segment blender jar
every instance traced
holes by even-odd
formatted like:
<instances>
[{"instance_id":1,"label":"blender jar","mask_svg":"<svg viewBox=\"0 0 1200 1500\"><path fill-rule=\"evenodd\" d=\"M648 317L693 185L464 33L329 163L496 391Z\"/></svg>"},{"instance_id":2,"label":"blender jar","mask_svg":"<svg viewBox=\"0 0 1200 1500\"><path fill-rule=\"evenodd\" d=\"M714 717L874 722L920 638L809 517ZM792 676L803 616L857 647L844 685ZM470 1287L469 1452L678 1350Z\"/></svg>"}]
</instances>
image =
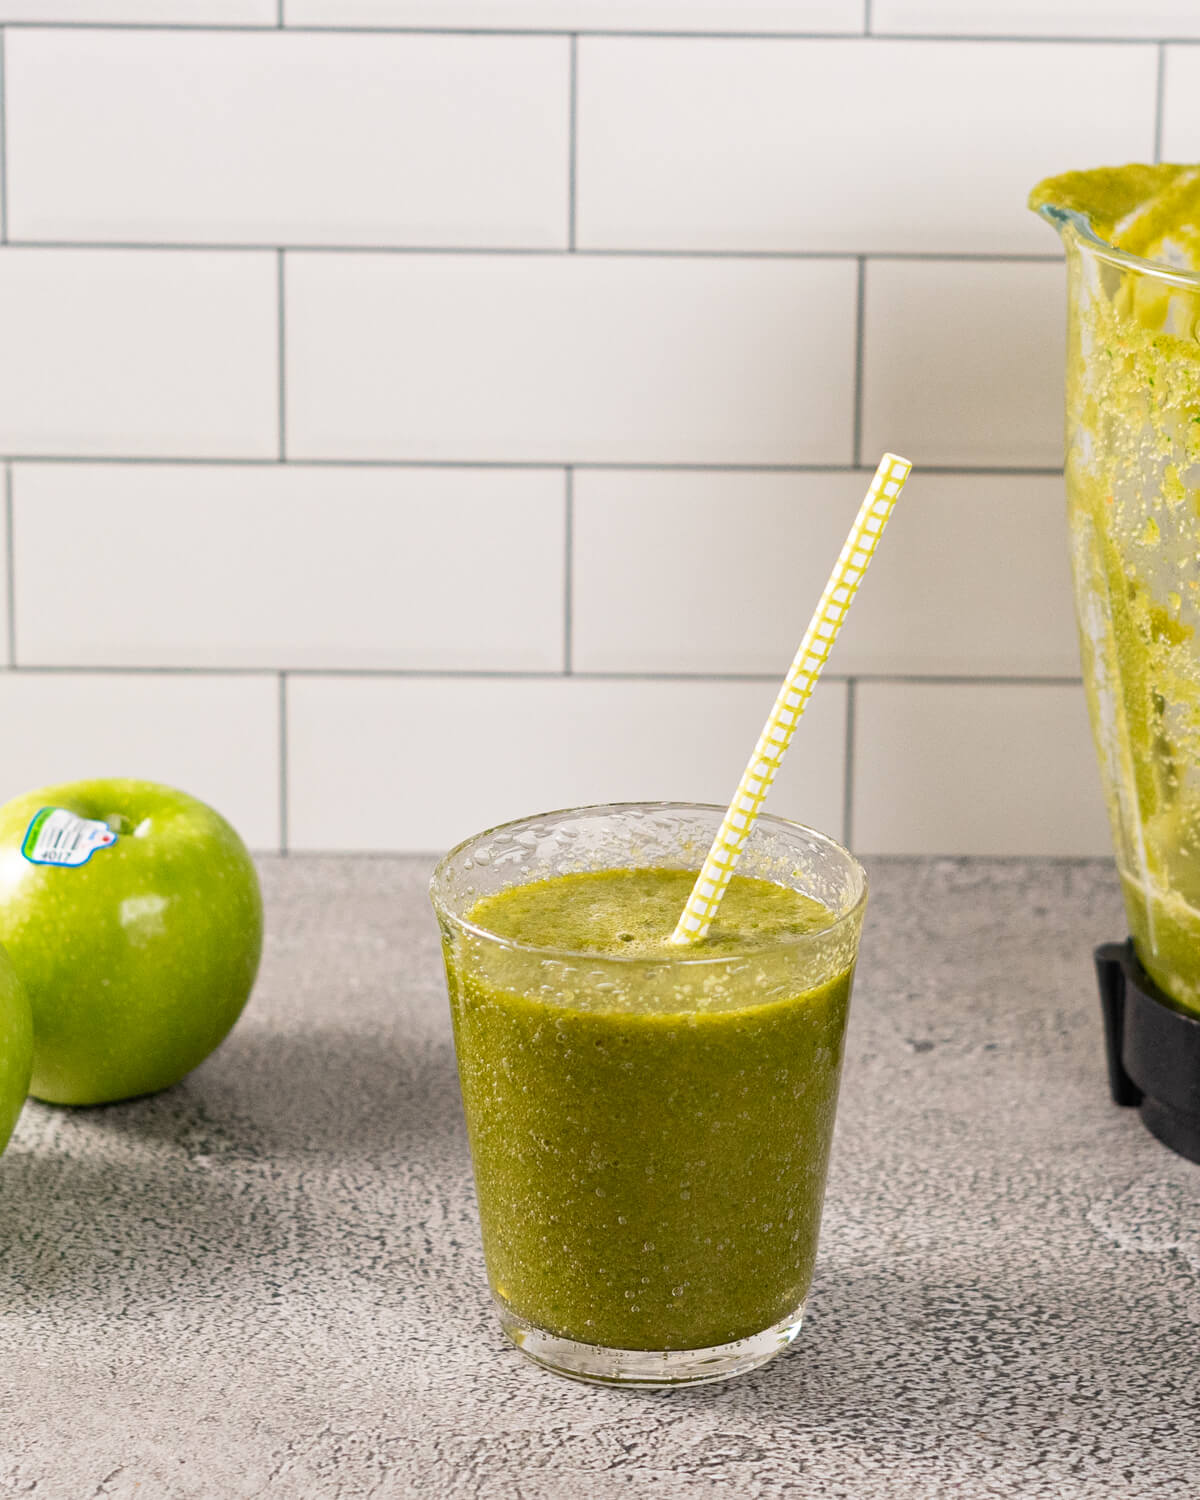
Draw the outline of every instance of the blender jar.
<instances>
[{"instance_id":1,"label":"blender jar","mask_svg":"<svg viewBox=\"0 0 1200 1500\"><path fill-rule=\"evenodd\" d=\"M1049 180L1036 188L1030 202L1059 232L1066 250L1069 306L1066 395L1066 474L1071 555L1084 682L1134 949L1143 969L1176 1008L1200 1017L1200 228L1200 169L1164 165L1101 169Z\"/></svg>"}]
</instances>

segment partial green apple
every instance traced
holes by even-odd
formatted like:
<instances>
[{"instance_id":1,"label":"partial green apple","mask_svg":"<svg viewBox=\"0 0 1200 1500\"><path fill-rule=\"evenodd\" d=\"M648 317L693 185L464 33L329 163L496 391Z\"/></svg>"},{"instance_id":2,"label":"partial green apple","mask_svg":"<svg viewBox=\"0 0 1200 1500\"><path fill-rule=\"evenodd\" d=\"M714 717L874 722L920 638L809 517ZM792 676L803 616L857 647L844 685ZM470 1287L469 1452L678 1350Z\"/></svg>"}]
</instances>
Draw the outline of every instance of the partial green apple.
<instances>
[{"instance_id":1,"label":"partial green apple","mask_svg":"<svg viewBox=\"0 0 1200 1500\"><path fill-rule=\"evenodd\" d=\"M148 782L114 779L67 783L33 791L0 807L0 938L27 992L33 1015L34 1049L30 1093L47 1102L77 1105L101 1103L153 1092L175 1083L211 1053L233 1027L249 996L262 952L262 903L256 872L243 843L232 827L210 807L178 790Z\"/></svg>"},{"instance_id":2,"label":"partial green apple","mask_svg":"<svg viewBox=\"0 0 1200 1500\"><path fill-rule=\"evenodd\" d=\"M26 992L7 955L0 948L0 1154L4 1151L28 1093L33 1058L33 1030L31 1009Z\"/></svg>"}]
</instances>

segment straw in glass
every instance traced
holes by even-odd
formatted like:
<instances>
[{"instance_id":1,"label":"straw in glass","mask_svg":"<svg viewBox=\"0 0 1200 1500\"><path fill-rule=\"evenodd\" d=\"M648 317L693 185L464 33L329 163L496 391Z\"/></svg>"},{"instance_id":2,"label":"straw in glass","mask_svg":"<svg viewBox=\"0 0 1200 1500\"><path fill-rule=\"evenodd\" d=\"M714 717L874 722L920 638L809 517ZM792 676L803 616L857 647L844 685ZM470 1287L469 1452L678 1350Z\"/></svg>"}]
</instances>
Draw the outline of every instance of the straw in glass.
<instances>
[{"instance_id":1,"label":"straw in glass","mask_svg":"<svg viewBox=\"0 0 1200 1500\"><path fill-rule=\"evenodd\" d=\"M911 462L889 452L883 456L755 748L671 938L671 944L696 943L707 934L751 830L826 661L885 526L911 470Z\"/></svg>"}]
</instances>

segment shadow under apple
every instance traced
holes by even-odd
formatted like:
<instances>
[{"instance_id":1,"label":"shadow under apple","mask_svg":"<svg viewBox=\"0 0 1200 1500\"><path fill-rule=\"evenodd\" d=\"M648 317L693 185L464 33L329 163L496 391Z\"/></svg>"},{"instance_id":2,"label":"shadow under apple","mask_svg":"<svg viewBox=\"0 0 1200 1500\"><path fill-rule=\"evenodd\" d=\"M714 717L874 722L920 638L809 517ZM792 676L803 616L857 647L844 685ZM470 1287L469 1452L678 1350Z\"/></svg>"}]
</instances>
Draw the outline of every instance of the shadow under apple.
<instances>
[{"instance_id":1,"label":"shadow under apple","mask_svg":"<svg viewBox=\"0 0 1200 1500\"><path fill-rule=\"evenodd\" d=\"M202 1161L256 1161L310 1157L329 1163L361 1160L381 1165L430 1154L467 1156L454 1053L448 1036L402 1038L363 1028L327 1026L289 1027L244 1022L211 1057L177 1085L158 1094L109 1105L57 1111L55 1106L29 1106L75 1119L79 1128L91 1134L168 1145Z\"/></svg>"},{"instance_id":2,"label":"shadow under apple","mask_svg":"<svg viewBox=\"0 0 1200 1500\"><path fill-rule=\"evenodd\" d=\"M474 1276L485 1294L466 1143L450 1039L433 1036L407 1044L370 1031L319 1027L283 1032L261 1025L241 1028L204 1064L172 1090L123 1103L74 1110L29 1101L0 1171L0 1218L7 1242L0 1270L0 1300L49 1298L85 1306L89 1314L151 1315L154 1309L237 1297L262 1308L277 1297L308 1298L334 1306L367 1297L396 1307L397 1288L427 1312L461 1303L463 1281Z\"/></svg>"}]
</instances>

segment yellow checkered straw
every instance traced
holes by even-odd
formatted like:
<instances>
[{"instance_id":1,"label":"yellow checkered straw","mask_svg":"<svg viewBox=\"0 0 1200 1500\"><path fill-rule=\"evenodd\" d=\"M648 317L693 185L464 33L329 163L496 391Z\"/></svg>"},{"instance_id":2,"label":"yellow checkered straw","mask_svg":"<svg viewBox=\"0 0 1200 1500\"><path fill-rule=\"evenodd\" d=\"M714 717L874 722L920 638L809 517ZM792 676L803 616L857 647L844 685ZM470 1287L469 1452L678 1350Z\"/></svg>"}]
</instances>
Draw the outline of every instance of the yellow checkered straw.
<instances>
[{"instance_id":1,"label":"yellow checkered straw","mask_svg":"<svg viewBox=\"0 0 1200 1500\"><path fill-rule=\"evenodd\" d=\"M706 936L751 830L887 522L911 469L910 461L890 453L883 456L749 762L670 940L674 945L695 942Z\"/></svg>"}]
</instances>

